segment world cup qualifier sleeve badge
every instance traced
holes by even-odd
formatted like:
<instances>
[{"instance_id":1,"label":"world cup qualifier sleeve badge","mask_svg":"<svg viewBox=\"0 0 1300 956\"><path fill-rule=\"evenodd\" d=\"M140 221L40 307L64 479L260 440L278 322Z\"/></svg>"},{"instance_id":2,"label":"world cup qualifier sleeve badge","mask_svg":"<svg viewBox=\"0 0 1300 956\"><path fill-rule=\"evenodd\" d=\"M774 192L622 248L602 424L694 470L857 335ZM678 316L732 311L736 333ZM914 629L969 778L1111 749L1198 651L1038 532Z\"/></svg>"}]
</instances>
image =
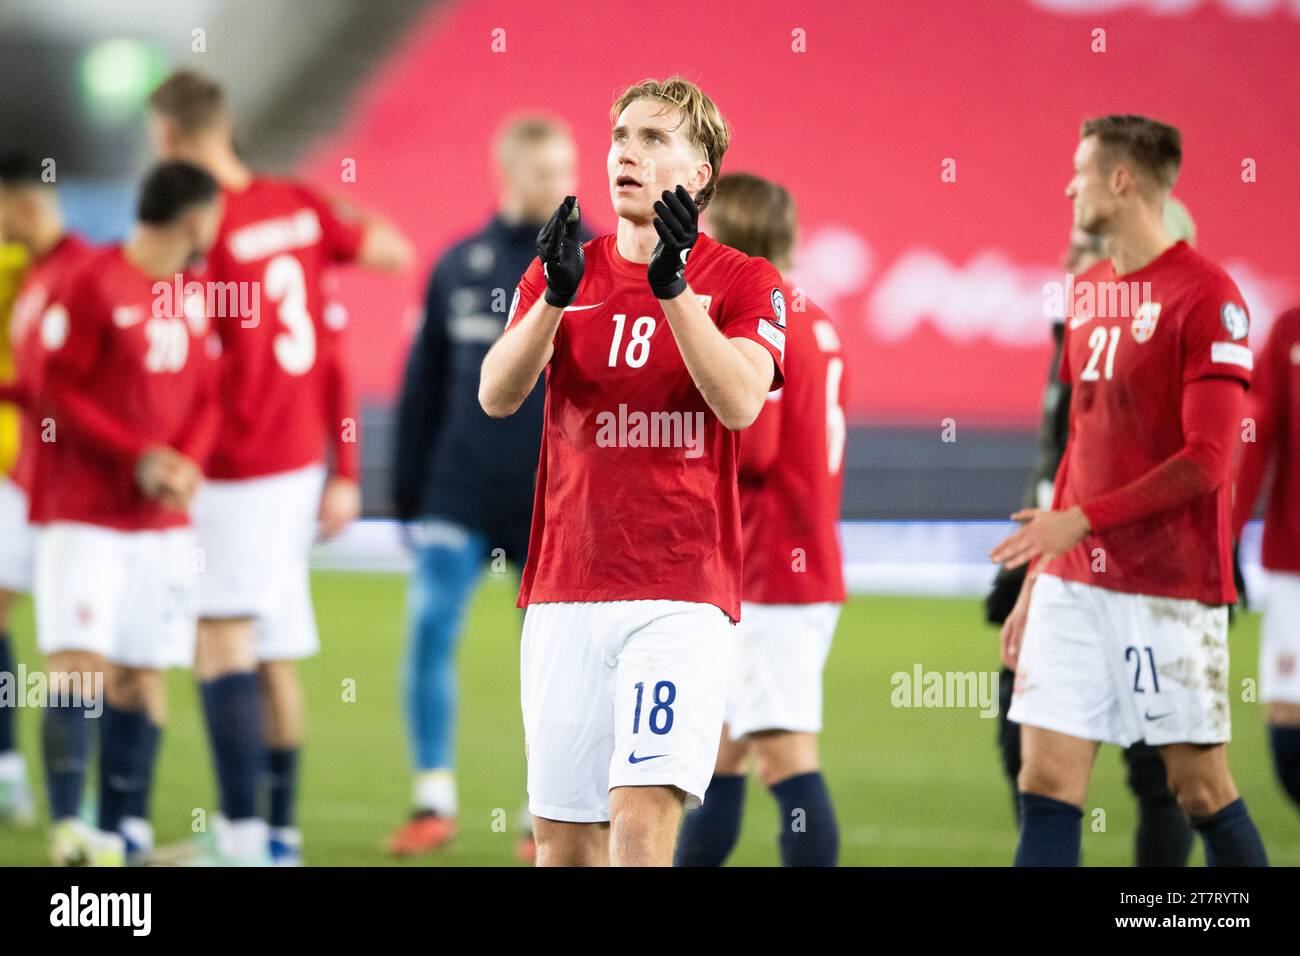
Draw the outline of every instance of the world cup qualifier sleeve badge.
<instances>
[{"instance_id":1,"label":"world cup qualifier sleeve badge","mask_svg":"<svg viewBox=\"0 0 1300 956\"><path fill-rule=\"evenodd\" d=\"M773 288L771 295L771 300L776 326L783 331L786 327L786 305L783 293L780 288Z\"/></svg>"}]
</instances>

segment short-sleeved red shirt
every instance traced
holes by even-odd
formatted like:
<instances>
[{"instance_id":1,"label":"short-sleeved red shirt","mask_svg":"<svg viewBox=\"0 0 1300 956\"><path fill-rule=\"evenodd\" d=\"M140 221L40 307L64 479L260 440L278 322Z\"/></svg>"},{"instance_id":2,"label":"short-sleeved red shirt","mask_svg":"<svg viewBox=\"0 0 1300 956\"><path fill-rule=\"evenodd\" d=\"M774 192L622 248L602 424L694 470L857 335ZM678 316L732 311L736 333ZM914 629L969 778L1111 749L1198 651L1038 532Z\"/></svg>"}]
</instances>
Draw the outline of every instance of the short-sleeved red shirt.
<instances>
[{"instance_id":1,"label":"short-sleeved red shirt","mask_svg":"<svg viewBox=\"0 0 1300 956\"><path fill-rule=\"evenodd\" d=\"M713 603L736 621L740 617L742 550L737 474L739 434L725 428L704 400L688 372L661 305L647 284L646 265L624 260L612 234L586 242L584 278L559 327L547 372L545 417L528 557L518 603L659 599ZM781 387L786 315L781 276L766 260L749 257L701 235L690 255L685 274L690 286L725 337L751 339L768 349L776 366L772 388ZM535 259L519 284L505 334L546 288L540 261Z\"/></svg>"}]
</instances>

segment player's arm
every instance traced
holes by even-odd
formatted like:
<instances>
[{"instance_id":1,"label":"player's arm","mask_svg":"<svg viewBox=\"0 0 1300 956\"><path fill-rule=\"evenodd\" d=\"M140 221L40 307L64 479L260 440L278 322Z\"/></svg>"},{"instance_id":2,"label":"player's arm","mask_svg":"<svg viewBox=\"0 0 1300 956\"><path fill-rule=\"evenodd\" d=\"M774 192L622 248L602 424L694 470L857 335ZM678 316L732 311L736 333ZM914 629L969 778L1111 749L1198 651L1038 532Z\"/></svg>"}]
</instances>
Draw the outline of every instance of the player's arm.
<instances>
[{"instance_id":1,"label":"player's arm","mask_svg":"<svg viewBox=\"0 0 1300 956\"><path fill-rule=\"evenodd\" d=\"M372 270L387 272L400 272L410 268L414 261L415 251L411 242L392 222L375 212L357 207L349 203L325 198L305 190L316 208L327 244L335 261L353 263Z\"/></svg>"},{"instance_id":2,"label":"player's arm","mask_svg":"<svg viewBox=\"0 0 1300 956\"><path fill-rule=\"evenodd\" d=\"M333 453L333 470L324 487L318 514L321 540L329 540L343 531L361 512L359 436L359 413L355 393L347 365L343 330L332 330L327 333L321 384L324 419L330 428Z\"/></svg>"},{"instance_id":3,"label":"player's arm","mask_svg":"<svg viewBox=\"0 0 1300 956\"><path fill-rule=\"evenodd\" d=\"M411 267L415 257L414 245L392 222L373 214L365 214L363 236L356 260L358 264L373 270L388 272L401 272Z\"/></svg>"},{"instance_id":4,"label":"player's arm","mask_svg":"<svg viewBox=\"0 0 1300 956\"><path fill-rule=\"evenodd\" d=\"M345 334L342 330L331 330L325 338L324 360L321 401L334 456L332 476L354 482L359 481L360 474L359 435L359 413L355 391L346 359Z\"/></svg>"},{"instance_id":5,"label":"player's arm","mask_svg":"<svg viewBox=\"0 0 1300 956\"><path fill-rule=\"evenodd\" d=\"M776 365L767 349L750 339L725 337L713 322L688 285L678 296L661 302L684 362L698 390L725 427L733 431L748 428L758 418L773 380Z\"/></svg>"},{"instance_id":6,"label":"player's arm","mask_svg":"<svg viewBox=\"0 0 1300 956\"><path fill-rule=\"evenodd\" d=\"M675 192L665 191L654 207L657 214L654 225L660 240L646 272L653 292L660 301L685 364L703 398L726 428L735 431L749 427L757 418L776 375L776 364L767 348L749 338L728 338L714 323L685 280L686 257L698 238L698 208L685 188L679 185Z\"/></svg>"},{"instance_id":7,"label":"player's arm","mask_svg":"<svg viewBox=\"0 0 1300 956\"><path fill-rule=\"evenodd\" d=\"M1236 439L1245 405L1245 388L1240 380L1214 377L1192 381L1185 386L1182 405L1183 449L1137 479L1094 500L1063 511L1022 510L1012 517L1026 524L1002 542L992 553L993 560L1015 567L1040 557L1050 561L1073 548L1089 533L1100 532L1146 520L1184 506L1229 481Z\"/></svg>"},{"instance_id":8,"label":"player's arm","mask_svg":"<svg viewBox=\"0 0 1300 956\"><path fill-rule=\"evenodd\" d=\"M1238 539L1253 510L1263 484L1277 435L1277 421L1276 410L1279 399L1279 384L1283 377L1288 359L1285 352L1282 330L1285 323L1285 315L1275 326L1261 354L1258 369L1252 380L1247 410L1254 423L1253 441L1242 441L1236 477L1236 495L1234 503L1234 538Z\"/></svg>"},{"instance_id":9,"label":"player's arm","mask_svg":"<svg viewBox=\"0 0 1300 956\"><path fill-rule=\"evenodd\" d=\"M156 473L150 479L156 487L156 496L168 506L183 510L189 508L202 480L203 467L215 445L221 424L221 408L217 384L217 362L206 353L192 360L200 363L195 373L196 382L190 411L175 448L176 456L170 455L171 449L161 448Z\"/></svg>"},{"instance_id":10,"label":"player's arm","mask_svg":"<svg viewBox=\"0 0 1300 956\"><path fill-rule=\"evenodd\" d=\"M511 415L523 404L551 359L564 310L575 298L584 273L584 254L580 233L580 212L576 197L569 196L555 211L539 234L537 242L538 258L520 281L518 309L523 310L523 316L509 319L506 329L486 355L481 368L479 395L480 405L489 416L499 418ZM536 281L539 270L545 282L544 294L539 295Z\"/></svg>"},{"instance_id":11,"label":"player's arm","mask_svg":"<svg viewBox=\"0 0 1300 956\"><path fill-rule=\"evenodd\" d=\"M52 302L41 317L42 337L47 349L44 359L46 386L42 389L43 411L48 411L54 421L56 442L70 439L85 443L105 455L126 463L135 463L151 445L102 408L85 390L99 363L106 332L105 326L108 307L92 292L87 281L70 282L68 295Z\"/></svg>"},{"instance_id":12,"label":"player's arm","mask_svg":"<svg viewBox=\"0 0 1300 956\"><path fill-rule=\"evenodd\" d=\"M446 402L447 358L450 345L439 273L441 268L435 268L427 287L423 320L412 344L407 359L397 409L392 480L392 496L398 518L409 521L417 517L428 465L433 455Z\"/></svg>"}]
</instances>

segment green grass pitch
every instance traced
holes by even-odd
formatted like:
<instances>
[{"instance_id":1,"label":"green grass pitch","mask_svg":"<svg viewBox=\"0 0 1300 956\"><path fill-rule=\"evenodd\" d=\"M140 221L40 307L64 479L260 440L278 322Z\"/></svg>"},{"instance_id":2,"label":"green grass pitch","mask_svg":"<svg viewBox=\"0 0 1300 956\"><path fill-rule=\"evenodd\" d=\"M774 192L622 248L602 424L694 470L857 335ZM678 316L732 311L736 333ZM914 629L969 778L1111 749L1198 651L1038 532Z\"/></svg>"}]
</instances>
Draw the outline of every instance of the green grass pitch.
<instances>
[{"instance_id":1,"label":"green grass pitch","mask_svg":"<svg viewBox=\"0 0 1300 956\"><path fill-rule=\"evenodd\" d=\"M995 631L982 624L979 601L904 597L856 597L845 607L827 670L823 761L840 819L844 865L1006 865L1013 856L1015 835L1008 789L999 769L993 720L980 717L978 708L914 709L893 707L891 675L921 666L926 671L992 671L997 668ZM404 579L393 575L321 573L314 579L323 653L302 667L309 711L309 739L304 759L300 814L308 865L386 865L394 862L381 850L384 838L409 810L410 785L398 680L404 640ZM518 614L512 577L489 575L475 600L460 655L462 707L458 738L461 837L444 852L411 865L514 865L515 826L524 803L524 763L518 689ZM1248 613L1234 627L1231 641L1234 696L1232 766L1275 864L1300 865L1300 820L1272 778L1260 705L1242 699L1243 681L1255 677L1259 617ZM186 672L172 672L168 720L152 814L160 844L190 835L196 809L214 805L212 773L192 679ZM1122 866L1131 864L1135 804L1123 783L1123 763L1116 748L1102 748L1087 803L1083 849L1085 864ZM776 804L751 780L743 833L732 864L775 865ZM45 830L0 828L0 864L45 864ZM30 603L22 604L13 625L19 661L36 666ZM31 768L39 771L37 711L20 710L19 734ZM1192 863L1204 861L1198 844Z\"/></svg>"}]
</instances>

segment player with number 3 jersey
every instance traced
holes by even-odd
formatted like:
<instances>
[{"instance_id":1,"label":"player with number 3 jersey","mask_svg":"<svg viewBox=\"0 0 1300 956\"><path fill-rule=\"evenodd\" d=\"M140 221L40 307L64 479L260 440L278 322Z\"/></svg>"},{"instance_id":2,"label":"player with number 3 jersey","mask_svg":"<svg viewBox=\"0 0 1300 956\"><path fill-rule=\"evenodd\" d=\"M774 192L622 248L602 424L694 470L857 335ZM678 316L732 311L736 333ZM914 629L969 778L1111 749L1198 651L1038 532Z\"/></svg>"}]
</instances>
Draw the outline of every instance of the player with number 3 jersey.
<instances>
[{"instance_id":1,"label":"player with number 3 jersey","mask_svg":"<svg viewBox=\"0 0 1300 956\"><path fill-rule=\"evenodd\" d=\"M200 631L196 665L214 753L224 815L231 821L218 857L255 863L269 853L279 864L301 862L301 837L294 824L297 764L304 717L294 661L316 653L318 640L310 595L307 558L312 541L339 533L359 512L357 413L347 373L341 329L328 306L326 284L333 266L350 262L389 272L405 268L413 257L407 240L383 220L327 198L303 184L253 174L234 153L231 124L219 85L191 71L177 71L150 98L152 134L161 155L191 160L212 172L222 187L227 210L208 264L208 277L225 305L216 319L222 344L221 387L225 418L207 469L210 479L196 505L196 521L207 561L200 585ZM254 796L264 774L270 778L270 837L254 810ZM263 728L257 668L265 691L270 726Z\"/></svg>"}]
</instances>

